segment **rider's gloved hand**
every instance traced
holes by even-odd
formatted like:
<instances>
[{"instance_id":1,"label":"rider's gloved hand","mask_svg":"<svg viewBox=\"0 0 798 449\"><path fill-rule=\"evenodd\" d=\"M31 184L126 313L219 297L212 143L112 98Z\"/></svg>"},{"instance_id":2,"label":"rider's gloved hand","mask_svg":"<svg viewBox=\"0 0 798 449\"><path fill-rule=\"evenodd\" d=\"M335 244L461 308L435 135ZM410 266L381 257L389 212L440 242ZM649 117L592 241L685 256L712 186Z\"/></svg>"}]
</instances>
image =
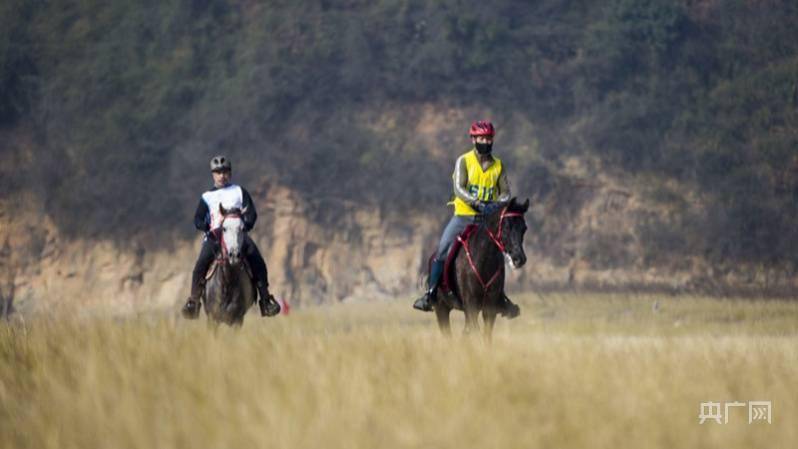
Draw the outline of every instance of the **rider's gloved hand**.
<instances>
[{"instance_id":1,"label":"rider's gloved hand","mask_svg":"<svg viewBox=\"0 0 798 449\"><path fill-rule=\"evenodd\" d=\"M495 212L503 206L499 203L495 202L485 202L483 208L481 212L485 215L489 215Z\"/></svg>"},{"instance_id":2,"label":"rider's gloved hand","mask_svg":"<svg viewBox=\"0 0 798 449\"><path fill-rule=\"evenodd\" d=\"M475 210L480 213L483 213L486 203L477 200L470 203L470 206Z\"/></svg>"}]
</instances>

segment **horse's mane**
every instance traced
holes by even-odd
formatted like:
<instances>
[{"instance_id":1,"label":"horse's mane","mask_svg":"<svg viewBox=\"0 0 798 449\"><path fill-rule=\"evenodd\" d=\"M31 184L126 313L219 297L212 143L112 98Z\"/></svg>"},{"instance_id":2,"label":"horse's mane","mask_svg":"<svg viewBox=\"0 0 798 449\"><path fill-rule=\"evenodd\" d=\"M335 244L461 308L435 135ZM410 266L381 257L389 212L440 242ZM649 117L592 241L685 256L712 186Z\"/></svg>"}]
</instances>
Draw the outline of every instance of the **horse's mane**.
<instances>
[{"instance_id":1,"label":"horse's mane","mask_svg":"<svg viewBox=\"0 0 798 449\"><path fill-rule=\"evenodd\" d=\"M506 208L506 212L520 213L523 214L528 210L528 202L519 204L514 196L509 201L498 203L494 203L491 211L487 215L487 217L493 218L497 216ZM491 221L490 219L485 221Z\"/></svg>"},{"instance_id":2,"label":"horse's mane","mask_svg":"<svg viewBox=\"0 0 798 449\"><path fill-rule=\"evenodd\" d=\"M511 212L524 213L528 210L528 204L519 204L514 196L507 204L507 212Z\"/></svg>"}]
</instances>

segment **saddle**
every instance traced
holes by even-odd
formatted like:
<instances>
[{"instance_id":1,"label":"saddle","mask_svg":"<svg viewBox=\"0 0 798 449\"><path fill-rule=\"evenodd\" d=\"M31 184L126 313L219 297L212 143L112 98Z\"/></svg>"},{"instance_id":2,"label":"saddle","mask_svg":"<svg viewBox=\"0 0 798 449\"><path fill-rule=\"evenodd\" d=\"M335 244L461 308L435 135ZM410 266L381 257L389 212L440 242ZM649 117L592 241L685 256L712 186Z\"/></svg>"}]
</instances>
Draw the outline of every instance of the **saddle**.
<instances>
[{"instance_id":1,"label":"saddle","mask_svg":"<svg viewBox=\"0 0 798 449\"><path fill-rule=\"evenodd\" d=\"M478 228L478 224L469 224L464 230L453 242L450 248L444 265L444 269L439 287L439 291L444 294L455 293L454 272L454 262L464 242L466 245L470 237ZM435 257L434 252L430 260L430 265Z\"/></svg>"},{"instance_id":2,"label":"saddle","mask_svg":"<svg viewBox=\"0 0 798 449\"><path fill-rule=\"evenodd\" d=\"M218 266L223 263L224 259L217 257L211 264L207 271L205 276L205 280L208 281L214 274ZM252 270L246 258L242 258L242 263L249 278L254 284L255 278Z\"/></svg>"}]
</instances>

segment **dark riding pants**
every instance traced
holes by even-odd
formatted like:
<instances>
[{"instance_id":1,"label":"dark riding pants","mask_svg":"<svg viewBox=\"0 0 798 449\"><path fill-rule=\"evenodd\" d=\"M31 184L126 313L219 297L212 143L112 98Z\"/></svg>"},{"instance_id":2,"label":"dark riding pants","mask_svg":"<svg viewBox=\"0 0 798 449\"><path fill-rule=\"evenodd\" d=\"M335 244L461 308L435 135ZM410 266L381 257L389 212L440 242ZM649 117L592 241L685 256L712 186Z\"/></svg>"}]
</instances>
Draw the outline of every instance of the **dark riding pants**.
<instances>
[{"instance_id":1,"label":"dark riding pants","mask_svg":"<svg viewBox=\"0 0 798 449\"><path fill-rule=\"evenodd\" d=\"M207 237L203 242L198 259L195 264L192 274L191 298L199 298L204 280L206 274L215 257L219 246L217 241ZM247 234L245 235L242 247L242 253L249 264L257 283L268 287L268 281L267 268L265 262L256 245Z\"/></svg>"},{"instance_id":2,"label":"dark riding pants","mask_svg":"<svg viewBox=\"0 0 798 449\"><path fill-rule=\"evenodd\" d=\"M268 286L268 277L266 264L257 246L249 236L245 234L243 243L242 252L251 268L256 281L259 284L263 284L264 286Z\"/></svg>"},{"instance_id":3,"label":"dark riding pants","mask_svg":"<svg viewBox=\"0 0 798 449\"><path fill-rule=\"evenodd\" d=\"M192 273L191 294L191 298L199 299L205 275L214 259L218 248L218 244L216 241L206 237L203 241L200 252Z\"/></svg>"}]
</instances>

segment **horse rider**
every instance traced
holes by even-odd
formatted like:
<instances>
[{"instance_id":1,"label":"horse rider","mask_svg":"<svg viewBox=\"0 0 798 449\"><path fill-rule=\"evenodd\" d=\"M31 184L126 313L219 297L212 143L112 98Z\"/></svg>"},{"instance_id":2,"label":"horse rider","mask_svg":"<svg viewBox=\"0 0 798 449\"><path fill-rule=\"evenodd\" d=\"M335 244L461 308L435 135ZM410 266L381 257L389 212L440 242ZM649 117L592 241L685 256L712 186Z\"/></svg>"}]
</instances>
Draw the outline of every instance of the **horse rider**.
<instances>
[{"instance_id":1,"label":"horse rider","mask_svg":"<svg viewBox=\"0 0 798 449\"><path fill-rule=\"evenodd\" d=\"M454 205L454 214L445 228L439 243L436 254L430 266L428 281L428 289L424 296L415 301L413 308L423 311L432 311L437 299L437 289L442 276L446 259L453 242L465 229L469 224L476 223L481 219L483 213L488 212L492 203L506 201L511 198L510 187L501 160L492 155L492 147L496 129L490 121L476 121L471 125L469 133L474 148L461 155L456 161L453 175ZM511 319L517 317L521 310L503 293L503 300L499 313Z\"/></svg>"},{"instance_id":2,"label":"horse rider","mask_svg":"<svg viewBox=\"0 0 798 449\"><path fill-rule=\"evenodd\" d=\"M241 216L245 231L242 246L242 251L255 277L259 298L259 304L262 316L275 316L280 310L280 306L269 292L266 265L257 247L248 234L257 220L257 213L249 193L243 188L231 182L232 168L230 159L221 155L211 158L210 165L214 187L202 194L195 213L194 224L197 229L205 233L200 253L192 273L191 295L182 309L183 316L190 319L198 318L200 308L200 301L206 274L214 258L219 245L212 232L220 226L223 218L219 209L220 204L226 209L237 208L242 211Z\"/></svg>"}]
</instances>

